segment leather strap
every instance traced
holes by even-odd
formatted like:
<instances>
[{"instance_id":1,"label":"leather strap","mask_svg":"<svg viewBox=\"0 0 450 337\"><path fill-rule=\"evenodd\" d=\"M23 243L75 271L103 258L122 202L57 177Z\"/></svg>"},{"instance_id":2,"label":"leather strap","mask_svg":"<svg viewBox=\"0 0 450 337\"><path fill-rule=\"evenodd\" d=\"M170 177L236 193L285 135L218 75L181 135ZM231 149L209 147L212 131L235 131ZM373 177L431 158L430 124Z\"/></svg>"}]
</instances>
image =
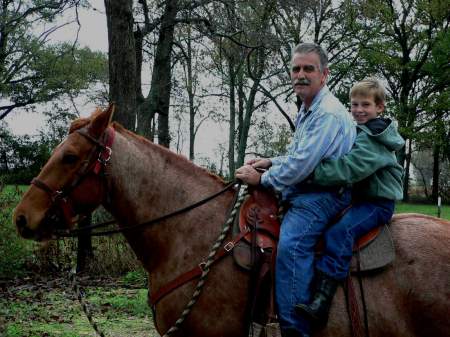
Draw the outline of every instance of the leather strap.
<instances>
[{"instance_id":1,"label":"leather strap","mask_svg":"<svg viewBox=\"0 0 450 337\"><path fill-rule=\"evenodd\" d=\"M192 280L197 278L201 276L204 271L202 267L204 263L203 262L198 265L189 271L182 274L158 289L155 293L150 295L150 304L154 306L165 296L177 288ZM215 263L225 256L231 253L234 247L249 231L245 231L238 234L233 240L228 242L219 250L214 258L213 264Z\"/></svg>"},{"instance_id":2,"label":"leather strap","mask_svg":"<svg viewBox=\"0 0 450 337\"><path fill-rule=\"evenodd\" d=\"M362 325L360 314L359 307L354 286L351 277L352 276L348 276L346 280L347 294L347 306L349 313L350 321L350 325L352 333L352 336L357 337L364 337L364 331Z\"/></svg>"}]
</instances>

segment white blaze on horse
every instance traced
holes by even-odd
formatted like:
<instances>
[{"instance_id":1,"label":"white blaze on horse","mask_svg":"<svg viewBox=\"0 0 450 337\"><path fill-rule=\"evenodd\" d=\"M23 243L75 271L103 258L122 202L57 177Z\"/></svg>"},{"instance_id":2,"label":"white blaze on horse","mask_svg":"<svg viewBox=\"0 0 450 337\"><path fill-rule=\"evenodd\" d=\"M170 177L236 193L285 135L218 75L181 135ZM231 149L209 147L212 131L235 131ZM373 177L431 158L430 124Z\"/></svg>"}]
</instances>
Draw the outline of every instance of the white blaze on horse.
<instances>
[{"instance_id":1,"label":"white blaze on horse","mask_svg":"<svg viewBox=\"0 0 450 337\"><path fill-rule=\"evenodd\" d=\"M222 180L178 155L139 136L110 121L112 112L112 107L104 111L97 110L90 118L77 120L71 125L67 139L56 148L51 157L15 209L13 220L23 237L40 241L52 238L56 230L73 226L72 219L78 214L91 211L101 204L115 217L122 229L154 219L194 203L223 189L226 185ZM395 215L390 227L396 248L396 260L383 271L372 273L363 277L370 337L400 336L450 337L450 222L436 218L415 214ZM149 274L149 290L152 294L184 272L193 269L206 258L224 223L234 199L235 191L229 190L209 202L189 211L148 226L123 232L130 245ZM248 335L248 312L249 274L235 265L232 258L225 257L213 265L198 300L175 336L200 337L242 337ZM195 279L183 284L161 298L155 306L155 323L159 333L164 334L175 322L190 299L197 283ZM334 299L327 327L315 336L352 336L343 289L339 289ZM96 163L99 153L104 163L103 174Z\"/></svg>"}]
</instances>

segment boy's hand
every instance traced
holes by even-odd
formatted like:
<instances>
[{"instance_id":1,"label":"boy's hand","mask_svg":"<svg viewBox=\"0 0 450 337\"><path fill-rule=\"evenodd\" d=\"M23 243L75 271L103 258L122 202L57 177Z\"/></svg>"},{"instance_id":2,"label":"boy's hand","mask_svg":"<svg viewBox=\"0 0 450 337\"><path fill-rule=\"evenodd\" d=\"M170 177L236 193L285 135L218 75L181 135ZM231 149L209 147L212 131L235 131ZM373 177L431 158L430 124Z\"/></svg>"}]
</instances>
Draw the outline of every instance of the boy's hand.
<instances>
[{"instance_id":1,"label":"boy's hand","mask_svg":"<svg viewBox=\"0 0 450 337\"><path fill-rule=\"evenodd\" d=\"M236 170L236 178L240 179L241 180L246 184L255 186L260 184L260 181L262 173L258 172L255 168L250 165L245 165Z\"/></svg>"}]
</instances>

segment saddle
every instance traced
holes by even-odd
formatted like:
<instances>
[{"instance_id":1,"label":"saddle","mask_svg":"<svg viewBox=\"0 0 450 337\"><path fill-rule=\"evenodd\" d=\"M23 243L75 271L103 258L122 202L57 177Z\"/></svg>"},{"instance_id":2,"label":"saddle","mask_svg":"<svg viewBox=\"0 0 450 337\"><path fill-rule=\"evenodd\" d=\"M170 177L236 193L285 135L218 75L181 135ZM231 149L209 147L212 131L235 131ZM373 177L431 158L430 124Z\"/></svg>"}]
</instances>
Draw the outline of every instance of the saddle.
<instances>
[{"instance_id":1,"label":"saddle","mask_svg":"<svg viewBox=\"0 0 450 337\"><path fill-rule=\"evenodd\" d=\"M268 190L258 186L259 187L249 189L249 195L240 208L239 217L236 218L233 230L234 234L243 233L247 233L239 243L234 247L233 254L236 263L241 267L247 270L252 269L251 244L254 243L260 252L271 251L276 251L279 235L281 223L279 213L278 200L274 194ZM387 225L382 225L372 230L358 239L353 248L353 258L351 264L351 271L368 271L384 267L393 262L395 255L393 242ZM319 240L316 249L316 255L322 254L324 245L323 240ZM346 211L345 210L333 220L333 223L338 221ZM358 268L358 259L360 265Z\"/></svg>"},{"instance_id":2,"label":"saddle","mask_svg":"<svg viewBox=\"0 0 450 337\"><path fill-rule=\"evenodd\" d=\"M252 272L251 290L249 309L254 324L260 324L267 327L276 321L273 294L274 275L276 251L280 230L281 221L279 216L280 212L276 196L271 192L259 186L255 188L249 188L249 195L241 207L239 215L235 220L233 231L233 236L240 235L244 238L236 243L233 250L233 256L237 265L244 269ZM384 225L374 229L359 239L355 244L353 258L351 264L351 272L364 272L383 268L392 262L395 256L393 242L387 226ZM319 241L316 250L316 255L322 254L323 248L323 242ZM337 222L346 210L333 221Z\"/></svg>"}]
</instances>

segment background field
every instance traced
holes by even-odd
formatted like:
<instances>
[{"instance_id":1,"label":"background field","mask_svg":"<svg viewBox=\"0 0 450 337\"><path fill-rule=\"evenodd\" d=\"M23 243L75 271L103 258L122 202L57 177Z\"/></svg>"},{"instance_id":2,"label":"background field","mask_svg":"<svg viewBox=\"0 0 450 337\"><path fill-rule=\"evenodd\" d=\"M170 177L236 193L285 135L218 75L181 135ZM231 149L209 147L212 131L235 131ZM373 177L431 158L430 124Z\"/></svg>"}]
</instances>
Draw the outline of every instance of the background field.
<instances>
[{"instance_id":1,"label":"background field","mask_svg":"<svg viewBox=\"0 0 450 337\"><path fill-rule=\"evenodd\" d=\"M401 202L396 204L396 208L395 213L417 213L429 215L433 216L437 216L438 212L438 208L437 205L422 204L408 203L403 203ZM441 208L441 215L440 217L445 219L450 220L450 205L442 205Z\"/></svg>"}]
</instances>

